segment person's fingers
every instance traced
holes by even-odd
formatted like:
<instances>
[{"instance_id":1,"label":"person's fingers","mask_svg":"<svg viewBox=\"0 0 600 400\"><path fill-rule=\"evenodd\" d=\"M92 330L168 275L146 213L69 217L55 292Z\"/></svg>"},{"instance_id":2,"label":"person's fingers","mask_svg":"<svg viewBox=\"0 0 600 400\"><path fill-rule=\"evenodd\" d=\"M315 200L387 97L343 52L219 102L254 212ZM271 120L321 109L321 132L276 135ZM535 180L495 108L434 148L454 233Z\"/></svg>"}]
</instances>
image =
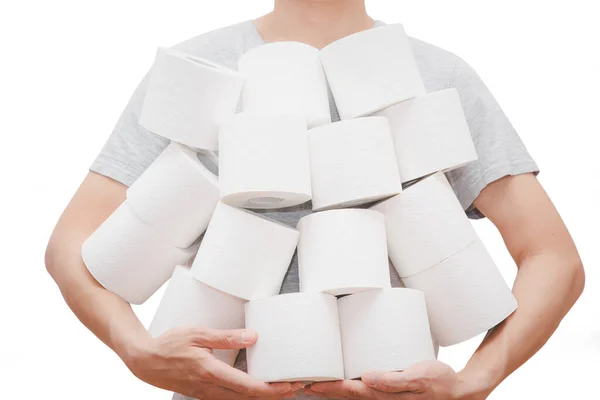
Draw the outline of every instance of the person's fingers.
<instances>
[{"instance_id":1,"label":"person's fingers","mask_svg":"<svg viewBox=\"0 0 600 400\"><path fill-rule=\"evenodd\" d=\"M257 333L254 331L245 329L229 330L220 330L196 327L198 328L190 328L189 336L193 344L199 346L214 349L240 349L245 348L255 343L257 339Z\"/></svg>"},{"instance_id":2,"label":"person's fingers","mask_svg":"<svg viewBox=\"0 0 600 400\"><path fill-rule=\"evenodd\" d=\"M387 372L371 371L365 373L361 376L361 380L368 386L378 390L390 393L399 393L403 392L420 393L424 392L426 390L426 386L424 380L405 372Z\"/></svg>"},{"instance_id":3,"label":"person's fingers","mask_svg":"<svg viewBox=\"0 0 600 400\"><path fill-rule=\"evenodd\" d=\"M311 384L306 391L309 392L314 392L317 396L321 396L325 395L327 397L357 399L377 399L375 391L364 384L364 382L357 380L339 380L341 381L321 382Z\"/></svg>"},{"instance_id":4,"label":"person's fingers","mask_svg":"<svg viewBox=\"0 0 600 400\"><path fill-rule=\"evenodd\" d=\"M283 395L302 388L302 383L291 383L287 382L275 383L267 383L255 379L246 373L234 368L219 360L214 359L210 364L206 365L207 380L213 383L248 397L257 397L261 398L270 397L275 397Z\"/></svg>"}]
</instances>

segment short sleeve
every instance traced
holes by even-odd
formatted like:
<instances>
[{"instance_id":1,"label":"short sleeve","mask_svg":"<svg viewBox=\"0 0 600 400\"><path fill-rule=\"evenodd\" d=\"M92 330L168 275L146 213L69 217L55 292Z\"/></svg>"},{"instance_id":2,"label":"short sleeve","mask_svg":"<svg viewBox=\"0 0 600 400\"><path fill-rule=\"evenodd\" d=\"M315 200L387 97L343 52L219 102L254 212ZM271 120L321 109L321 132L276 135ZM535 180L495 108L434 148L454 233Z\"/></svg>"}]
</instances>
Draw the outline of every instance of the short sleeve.
<instances>
[{"instance_id":1,"label":"short sleeve","mask_svg":"<svg viewBox=\"0 0 600 400\"><path fill-rule=\"evenodd\" d=\"M521 139L511 123L490 91L472 67L457 56L457 61L448 86L457 89L478 156L478 160L452 171L447 172L446 175L462 206L470 218L477 219L485 217L472 203L488 184L505 176L533 172L536 176L539 172L538 166L530 155Z\"/></svg>"},{"instance_id":2,"label":"short sleeve","mask_svg":"<svg viewBox=\"0 0 600 400\"><path fill-rule=\"evenodd\" d=\"M138 84L121 114L110 136L91 166L90 170L114 179L128 186L132 184L168 145L170 141L147 130L139 125L139 119L144 100L147 85L150 73L150 69Z\"/></svg>"}]
</instances>

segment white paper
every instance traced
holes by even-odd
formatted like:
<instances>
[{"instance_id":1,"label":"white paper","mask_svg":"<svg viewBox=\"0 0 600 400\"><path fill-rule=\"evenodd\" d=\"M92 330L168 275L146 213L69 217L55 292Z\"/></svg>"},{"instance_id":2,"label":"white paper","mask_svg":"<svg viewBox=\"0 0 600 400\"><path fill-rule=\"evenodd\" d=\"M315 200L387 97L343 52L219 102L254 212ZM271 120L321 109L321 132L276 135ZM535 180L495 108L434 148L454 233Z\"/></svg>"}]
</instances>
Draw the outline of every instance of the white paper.
<instances>
[{"instance_id":1,"label":"white paper","mask_svg":"<svg viewBox=\"0 0 600 400\"><path fill-rule=\"evenodd\" d=\"M393 147L393 143L387 118L381 117L367 117L344 121L340 121L309 130L309 143L312 187L312 204L315 211L335 208L352 207L389 197L402 192L401 182Z\"/></svg>"},{"instance_id":2,"label":"white paper","mask_svg":"<svg viewBox=\"0 0 600 400\"><path fill-rule=\"evenodd\" d=\"M294 113L306 117L308 127L313 127L331 122L326 78L320 60L319 50L306 44L297 42L274 42L257 47L242 55L238 63L238 70L244 75L246 80L242 94L242 107L244 111L279 113Z\"/></svg>"},{"instance_id":3,"label":"white paper","mask_svg":"<svg viewBox=\"0 0 600 400\"><path fill-rule=\"evenodd\" d=\"M320 292L338 295L353 293L375 288L391 288L386 241L385 221L383 215L377 211L359 209L325 211L311 214L300 219L298 226L300 237L298 245L298 263L300 292Z\"/></svg>"},{"instance_id":4,"label":"white paper","mask_svg":"<svg viewBox=\"0 0 600 400\"><path fill-rule=\"evenodd\" d=\"M232 295L248 300L271 296L278 293L289 266L297 244L299 234L297 230L246 210L235 208L219 202L210 222L192 266L192 274L200 281Z\"/></svg>"},{"instance_id":5,"label":"white paper","mask_svg":"<svg viewBox=\"0 0 600 400\"><path fill-rule=\"evenodd\" d=\"M517 303L508 286L481 241L477 239L469 246L438 264L413 276L403 279L406 286L424 291L433 334L441 346L450 346L469 339L487 331L508 317L517 307Z\"/></svg>"},{"instance_id":6,"label":"white paper","mask_svg":"<svg viewBox=\"0 0 600 400\"><path fill-rule=\"evenodd\" d=\"M407 37L401 24L393 24L362 31L345 37L330 44L321 50L321 60L341 119L345 120L368 115L396 103L425 93L425 89Z\"/></svg>"},{"instance_id":7,"label":"white paper","mask_svg":"<svg viewBox=\"0 0 600 400\"><path fill-rule=\"evenodd\" d=\"M267 209L291 207L311 200L311 187L306 122L304 116L287 114L267 114L243 112L236 115L219 127L219 170L220 188L223 202L232 206L254 209Z\"/></svg>"},{"instance_id":8,"label":"white paper","mask_svg":"<svg viewBox=\"0 0 600 400\"><path fill-rule=\"evenodd\" d=\"M130 187L127 191L127 199L136 214L156 231L176 247L187 248L204 232L219 199L219 188L217 179L199 160L195 152L173 141Z\"/></svg>"},{"instance_id":9,"label":"white paper","mask_svg":"<svg viewBox=\"0 0 600 400\"><path fill-rule=\"evenodd\" d=\"M399 195L375 205L371 209L382 212L385 216L389 256L397 270L400 277L404 278L420 272L436 264L462 249L475 240L477 236L445 176L443 173L436 173L408 187Z\"/></svg>"},{"instance_id":10,"label":"white paper","mask_svg":"<svg viewBox=\"0 0 600 400\"><path fill-rule=\"evenodd\" d=\"M244 328L244 307L245 301L220 291L200 282L193 277L188 267L177 266L174 271L151 324L148 330L153 337L157 337L170 330L178 327L193 326L222 330L239 329ZM222 361L233 366L239 350L233 349L213 349L213 355Z\"/></svg>"},{"instance_id":11,"label":"white paper","mask_svg":"<svg viewBox=\"0 0 600 400\"><path fill-rule=\"evenodd\" d=\"M237 72L203 59L168 48L159 47L157 51L155 61L149 73L147 89L139 121L141 126L154 133L197 149L217 150L217 127L220 122L229 117L235 112L240 96L243 84L243 77Z\"/></svg>"},{"instance_id":12,"label":"white paper","mask_svg":"<svg viewBox=\"0 0 600 400\"><path fill-rule=\"evenodd\" d=\"M344 378L344 370L336 298L330 295L313 293L291 293L248 302L246 306L246 328L258 331L258 341L247 349L247 372L256 379L269 382L288 381L315 381L338 380Z\"/></svg>"},{"instance_id":13,"label":"white paper","mask_svg":"<svg viewBox=\"0 0 600 400\"><path fill-rule=\"evenodd\" d=\"M476 152L458 94L455 88L451 88L407 100L391 106L375 114L388 118L392 133L399 168L403 184L438 171L448 171L464 165L477 159Z\"/></svg>"},{"instance_id":14,"label":"white paper","mask_svg":"<svg viewBox=\"0 0 600 400\"><path fill-rule=\"evenodd\" d=\"M338 308L344 359L345 379L359 378L363 373L371 370L400 371L418 362L435 359L424 295L421 291L403 288L372 290L344 297L338 300Z\"/></svg>"},{"instance_id":15,"label":"white paper","mask_svg":"<svg viewBox=\"0 0 600 400\"><path fill-rule=\"evenodd\" d=\"M84 243L81 250L82 259L90 272L98 282L108 290L118 295L131 304L142 304L168 280L177 264L185 264L191 259L198 246L193 246L187 249L180 249L170 244L149 226L138 218L126 200L108 217Z\"/></svg>"}]
</instances>

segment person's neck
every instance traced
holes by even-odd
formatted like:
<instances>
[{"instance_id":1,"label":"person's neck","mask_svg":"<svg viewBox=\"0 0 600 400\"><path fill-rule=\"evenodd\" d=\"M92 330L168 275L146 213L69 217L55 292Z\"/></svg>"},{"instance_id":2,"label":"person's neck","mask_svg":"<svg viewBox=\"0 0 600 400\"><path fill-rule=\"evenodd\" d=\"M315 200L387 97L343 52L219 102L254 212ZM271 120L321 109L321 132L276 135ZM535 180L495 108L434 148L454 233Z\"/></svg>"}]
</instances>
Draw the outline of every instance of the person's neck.
<instances>
[{"instance_id":1,"label":"person's neck","mask_svg":"<svg viewBox=\"0 0 600 400\"><path fill-rule=\"evenodd\" d=\"M270 13L258 18L254 22L259 33L265 42L294 41L306 43L319 49L334 41L351 34L371 28L375 21L366 14L364 0L275 0L274 10Z\"/></svg>"}]
</instances>

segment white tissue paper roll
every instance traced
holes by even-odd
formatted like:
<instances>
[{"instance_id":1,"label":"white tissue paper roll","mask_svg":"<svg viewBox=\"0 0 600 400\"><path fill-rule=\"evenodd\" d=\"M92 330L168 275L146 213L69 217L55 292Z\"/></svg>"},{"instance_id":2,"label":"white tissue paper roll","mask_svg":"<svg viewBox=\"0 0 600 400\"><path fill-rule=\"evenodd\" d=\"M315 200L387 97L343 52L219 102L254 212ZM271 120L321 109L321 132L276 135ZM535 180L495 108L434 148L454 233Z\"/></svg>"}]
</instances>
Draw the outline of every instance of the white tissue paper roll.
<instances>
[{"instance_id":1,"label":"white tissue paper roll","mask_svg":"<svg viewBox=\"0 0 600 400\"><path fill-rule=\"evenodd\" d=\"M188 267L177 266L168 284L159 306L148 330L153 337L157 337L172 329L187 326L193 326L223 330L238 329L244 328L244 307L245 301L220 291L200 282L193 277ZM235 349L213 349L213 355L222 361L233 366L239 350Z\"/></svg>"},{"instance_id":2,"label":"white tissue paper roll","mask_svg":"<svg viewBox=\"0 0 600 400\"><path fill-rule=\"evenodd\" d=\"M417 290L402 288L393 288L368 291L343 297L338 300L338 308L346 379L360 378L363 373L370 370L401 371L418 362L435 359L434 349L431 336L424 294Z\"/></svg>"},{"instance_id":3,"label":"white tissue paper roll","mask_svg":"<svg viewBox=\"0 0 600 400\"><path fill-rule=\"evenodd\" d=\"M375 205L371 209L381 212L385 215L389 256L397 270L400 277L404 278L413 275L430 267L464 248L475 240L477 236L445 176L443 173L436 173L406 188L401 194Z\"/></svg>"},{"instance_id":4,"label":"white tissue paper roll","mask_svg":"<svg viewBox=\"0 0 600 400\"><path fill-rule=\"evenodd\" d=\"M108 290L118 295L131 304L142 304L164 284L170 277L176 265L181 264L186 264L197 250L197 246L192 246L187 249L181 249L171 245L154 231L151 227L139 219L126 200L106 219L84 243L81 250L82 259L90 272L99 283Z\"/></svg>"},{"instance_id":5,"label":"white tissue paper roll","mask_svg":"<svg viewBox=\"0 0 600 400\"><path fill-rule=\"evenodd\" d=\"M308 127L313 127L331 122L326 78L321 64L319 50L307 44L296 42L276 42L257 47L242 55L238 63L238 69L245 77L245 84L242 93L242 107L244 111L266 112L275 114L282 113L293 113L303 115L306 119Z\"/></svg>"},{"instance_id":6,"label":"white tissue paper roll","mask_svg":"<svg viewBox=\"0 0 600 400\"><path fill-rule=\"evenodd\" d=\"M252 212L232 207L219 201L192 266L192 274L202 282L227 293L248 300L271 296L278 294L296 247L299 234L297 230L286 225L270 220Z\"/></svg>"},{"instance_id":7,"label":"white tissue paper roll","mask_svg":"<svg viewBox=\"0 0 600 400\"><path fill-rule=\"evenodd\" d=\"M144 172L127 191L127 199L136 214L159 234L165 236L168 241L176 247L187 248L204 232L209 222L220 196L217 178L200 162L195 152L173 141Z\"/></svg>"},{"instance_id":8,"label":"white tissue paper roll","mask_svg":"<svg viewBox=\"0 0 600 400\"><path fill-rule=\"evenodd\" d=\"M478 238L469 246L436 265L428 269L403 280L406 286L424 291L433 334L441 346L450 346L469 339L487 331L508 317L517 307L517 302L482 242Z\"/></svg>"},{"instance_id":9,"label":"white tissue paper roll","mask_svg":"<svg viewBox=\"0 0 600 400\"><path fill-rule=\"evenodd\" d=\"M464 165L477 159L476 152L458 94L454 87L401 102L380 111L376 115L388 117L391 129L398 164L403 184L438 171L448 171Z\"/></svg>"},{"instance_id":10,"label":"white tissue paper roll","mask_svg":"<svg viewBox=\"0 0 600 400\"><path fill-rule=\"evenodd\" d=\"M300 219L298 226L300 233L298 248L299 285L302 292L320 292L336 295L354 293L375 288L391 288L387 249L385 223L383 215L376 211L360 209L346 209L320 212L311 214Z\"/></svg>"},{"instance_id":11,"label":"white tissue paper roll","mask_svg":"<svg viewBox=\"0 0 600 400\"><path fill-rule=\"evenodd\" d=\"M312 204L315 211L335 208L352 207L390 197L402 191L400 175L397 167L390 130L387 118L381 117L367 117L344 121L340 121L309 130L309 143L312 187Z\"/></svg>"},{"instance_id":12,"label":"white tissue paper roll","mask_svg":"<svg viewBox=\"0 0 600 400\"><path fill-rule=\"evenodd\" d=\"M219 177L222 202L234 206L253 209L268 209L289 207L309 201L311 197L310 166L309 162L307 132L305 118L300 115L282 115L241 112L219 127Z\"/></svg>"},{"instance_id":13,"label":"white tissue paper roll","mask_svg":"<svg viewBox=\"0 0 600 400\"><path fill-rule=\"evenodd\" d=\"M345 120L367 115L404 100L425 94L425 88L412 52L409 40L401 23L366 30L347 36L332 43L321 50L321 60L341 119Z\"/></svg>"},{"instance_id":14,"label":"white tissue paper roll","mask_svg":"<svg viewBox=\"0 0 600 400\"><path fill-rule=\"evenodd\" d=\"M257 343L247 349L247 372L256 379L269 382L288 381L323 381L344 379L344 368L336 298L330 295L314 293L291 293L253 301L246 304L246 328L255 330L258 334Z\"/></svg>"},{"instance_id":15,"label":"white tissue paper roll","mask_svg":"<svg viewBox=\"0 0 600 400\"><path fill-rule=\"evenodd\" d=\"M235 112L240 96L243 84L243 78L239 73L204 59L172 49L160 47L157 51L155 61L149 73L148 84L139 122L141 126L154 133L197 149L217 150L217 127L220 122L229 117Z\"/></svg>"}]
</instances>

